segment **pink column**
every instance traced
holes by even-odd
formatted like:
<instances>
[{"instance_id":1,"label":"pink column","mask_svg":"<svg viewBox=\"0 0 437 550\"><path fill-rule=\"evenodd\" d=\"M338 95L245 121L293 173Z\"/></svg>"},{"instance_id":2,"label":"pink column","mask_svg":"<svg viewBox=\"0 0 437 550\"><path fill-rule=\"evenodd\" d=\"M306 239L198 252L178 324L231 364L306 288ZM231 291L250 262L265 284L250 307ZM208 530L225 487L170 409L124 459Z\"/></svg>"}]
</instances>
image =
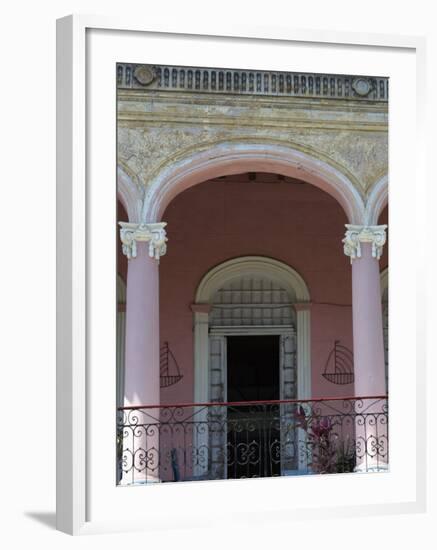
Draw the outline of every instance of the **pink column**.
<instances>
[{"instance_id":1,"label":"pink column","mask_svg":"<svg viewBox=\"0 0 437 550\"><path fill-rule=\"evenodd\" d=\"M137 246L137 257L128 260L128 266L126 300L126 341L125 370L125 406L150 405L158 405L160 397L159 360L159 269L157 261L149 256L147 244L139 242Z\"/></svg>"},{"instance_id":2,"label":"pink column","mask_svg":"<svg viewBox=\"0 0 437 550\"><path fill-rule=\"evenodd\" d=\"M146 406L139 409L126 409L124 413L122 475L122 484L142 483L159 481L159 409L150 406L160 406L160 351L159 328L159 258L166 250L164 224L156 224L140 225L123 223L121 231L124 252L128 258L126 301L125 377L124 407Z\"/></svg>"},{"instance_id":3,"label":"pink column","mask_svg":"<svg viewBox=\"0 0 437 550\"><path fill-rule=\"evenodd\" d=\"M362 243L361 248L361 257L353 260L352 265L352 291L353 313L353 338L355 393L358 396L385 395L385 368L383 334L381 300L379 262L372 254L372 243Z\"/></svg>"},{"instance_id":4,"label":"pink column","mask_svg":"<svg viewBox=\"0 0 437 550\"><path fill-rule=\"evenodd\" d=\"M355 394L357 397L380 396L386 395L384 350L379 261L385 241L385 230L387 226L357 226L347 225L347 232L343 241L345 254L351 257L352 269L353 337ZM365 399L356 401L355 408L356 417L355 424L355 435L357 460L356 471L378 471L387 469L387 455L388 439L386 409L386 401L382 399Z\"/></svg>"}]
</instances>

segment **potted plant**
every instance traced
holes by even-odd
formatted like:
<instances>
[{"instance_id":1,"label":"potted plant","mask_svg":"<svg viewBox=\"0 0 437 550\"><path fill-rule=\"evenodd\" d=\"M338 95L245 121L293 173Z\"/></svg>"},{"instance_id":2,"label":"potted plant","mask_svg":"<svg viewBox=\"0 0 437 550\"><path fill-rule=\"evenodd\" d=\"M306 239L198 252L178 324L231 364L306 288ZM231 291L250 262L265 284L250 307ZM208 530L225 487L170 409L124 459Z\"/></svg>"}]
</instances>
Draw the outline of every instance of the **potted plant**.
<instances>
[{"instance_id":1,"label":"potted plant","mask_svg":"<svg viewBox=\"0 0 437 550\"><path fill-rule=\"evenodd\" d=\"M316 474L353 472L355 465L355 447L349 436L344 440L338 436L334 428L338 423L332 420L330 416L316 415L307 415L301 405L294 416L297 422L296 426L302 428L306 433L306 448L311 472Z\"/></svg>"}]
</instances>

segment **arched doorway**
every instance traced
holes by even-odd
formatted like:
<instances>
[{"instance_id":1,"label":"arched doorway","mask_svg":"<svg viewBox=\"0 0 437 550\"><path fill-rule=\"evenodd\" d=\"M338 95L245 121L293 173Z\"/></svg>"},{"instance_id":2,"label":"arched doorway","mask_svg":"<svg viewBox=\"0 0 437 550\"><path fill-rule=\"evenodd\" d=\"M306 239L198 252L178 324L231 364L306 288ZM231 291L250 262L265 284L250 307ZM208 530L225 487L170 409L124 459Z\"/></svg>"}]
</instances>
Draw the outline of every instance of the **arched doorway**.
<instances>
[{"instance_id":1,"label":"arched doorway","mask_svg":"<svg viewBox=\"0 0 437 550\"><path fill-rule=\"evenodd\" d=\"M303 399L311 396L310 323L310 295L304 280L294 269L279 261L267 257L246 256L227 261L210 270L199 284L193 306L195 332L194 347L195 403L241 403L218 408L208 433L197 434L196 448L207 446L210 450L210 468L215 477L251 477L255 475L280 475L286 470L299 469L296 447L296 436L291 419L291 410L284 404L277 406L274 413L282 418L289 416L288 422L281 422L276 426L267 402L273 400ZM250 435L244 421L246 410L244 402L259 402L256 421L252 410ZM239 458L248 453L252 456L251 464ZM220 429L226 424L227 431Z\"/></svg>"}]
</instances>

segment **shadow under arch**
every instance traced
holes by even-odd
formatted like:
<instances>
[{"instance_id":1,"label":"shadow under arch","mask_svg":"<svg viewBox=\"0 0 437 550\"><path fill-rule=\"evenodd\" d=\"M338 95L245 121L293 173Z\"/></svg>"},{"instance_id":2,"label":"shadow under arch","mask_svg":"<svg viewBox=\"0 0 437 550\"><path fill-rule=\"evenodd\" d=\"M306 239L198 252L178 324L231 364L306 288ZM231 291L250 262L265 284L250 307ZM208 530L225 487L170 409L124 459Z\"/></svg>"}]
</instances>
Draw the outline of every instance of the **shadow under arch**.
<instances>
[{"instance_id":1,"label":"shadow under arch","mask_svg":"<svg viewBox=\"0 0 437 550\"><path fill-rule=\"evenodd\" d=\"M344 210L349 222L353 224L360 224L364 222L365 207L361 195L350 179L337 168L325 161L290 146L276 143L259 143L227 141L213 145L201 151L190 152L162 169L151 182L144 199L141 219L143 223L159 222L167 206L178 194L192 186L216 177L241 173L249 171L271 172L302 180L319 188L334 197Z\"/></svg>"}]
</instances>

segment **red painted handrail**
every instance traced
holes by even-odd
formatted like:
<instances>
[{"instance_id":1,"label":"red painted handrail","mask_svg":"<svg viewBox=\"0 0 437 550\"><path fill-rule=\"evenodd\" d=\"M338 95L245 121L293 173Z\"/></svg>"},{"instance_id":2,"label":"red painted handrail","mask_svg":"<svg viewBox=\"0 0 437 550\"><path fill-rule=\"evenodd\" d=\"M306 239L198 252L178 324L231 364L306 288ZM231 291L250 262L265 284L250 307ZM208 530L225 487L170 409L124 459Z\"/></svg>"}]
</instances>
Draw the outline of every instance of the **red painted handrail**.
<instances>
[{"instance_id":1,"label":"red painted handrail","mask_svg":"<svg viewBox=\"0 0 437 550\"><path fill-rule=\"evenodd\" d=\"M359 396L337 397L328 397L305 399L281 400L253 401L221 402L195 403L182 403L162 405L142 405L118 407L118 410L152 409L167 408L209 407L216 406L244 406L260 404L289 404L310 403L326 401L342 401L355 400L380 399L388 399L388 395L374 395L370 396Z\"/></svg>"}]
</instances>

